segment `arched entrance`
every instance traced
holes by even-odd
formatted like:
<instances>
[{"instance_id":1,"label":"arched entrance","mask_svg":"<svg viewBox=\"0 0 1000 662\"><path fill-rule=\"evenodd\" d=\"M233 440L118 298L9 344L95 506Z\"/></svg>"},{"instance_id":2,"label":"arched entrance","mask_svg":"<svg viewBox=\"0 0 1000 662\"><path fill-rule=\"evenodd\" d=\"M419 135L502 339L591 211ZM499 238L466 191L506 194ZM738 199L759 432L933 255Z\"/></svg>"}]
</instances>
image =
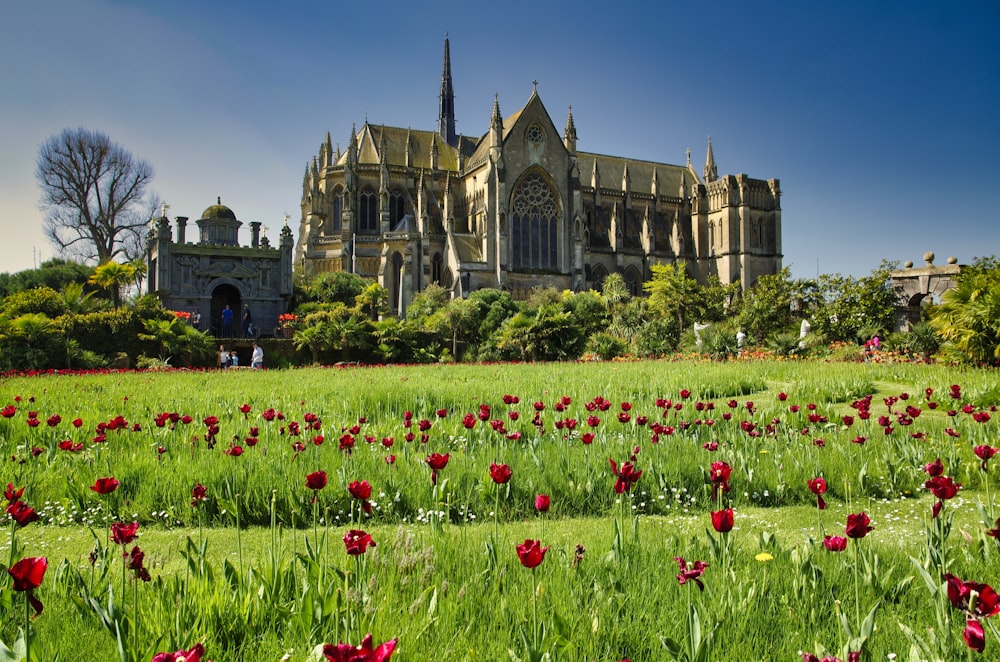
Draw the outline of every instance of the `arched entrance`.
<instances>
[{"instance_id":1,"label":"arched entrance","mask_svg":"<svg viewBox=\"0 0 1000 662\"><path fill-rule=\"evenodd\" d=\"M233 328L227 331L227 337L235 337L240 323L242 307L241 302L241 294L238 288L231 284L221 284L212 291L211 308L211 317L210 330L215 337L224 337L222 326L223 309L228 305L233 312Z\"/></svg>"}]
</instances>

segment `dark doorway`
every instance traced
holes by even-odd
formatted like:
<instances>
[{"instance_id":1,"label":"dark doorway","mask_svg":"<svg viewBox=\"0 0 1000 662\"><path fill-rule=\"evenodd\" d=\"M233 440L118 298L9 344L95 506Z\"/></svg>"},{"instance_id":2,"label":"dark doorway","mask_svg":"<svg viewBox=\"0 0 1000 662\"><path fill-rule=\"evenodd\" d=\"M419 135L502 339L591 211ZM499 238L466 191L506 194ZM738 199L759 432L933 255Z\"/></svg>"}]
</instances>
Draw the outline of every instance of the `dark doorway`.
<instances>
[{"instance_id":1,"label":"dark doorway","mask_svg":"<svg viewBox=\"0 0 1000 662\"><path fill-rule=\"evenodd\" d=\"M218 338L225 337L235 337L236 331L239 327L242 313L241 296L238 288L229 284L222 284L215 288L212 294L211 307L211 323L210 328L213 335ZM233 313L233 323L224 335L222 326L223 314L226 305L229 305Z\"/></svg>"}]
</instances>

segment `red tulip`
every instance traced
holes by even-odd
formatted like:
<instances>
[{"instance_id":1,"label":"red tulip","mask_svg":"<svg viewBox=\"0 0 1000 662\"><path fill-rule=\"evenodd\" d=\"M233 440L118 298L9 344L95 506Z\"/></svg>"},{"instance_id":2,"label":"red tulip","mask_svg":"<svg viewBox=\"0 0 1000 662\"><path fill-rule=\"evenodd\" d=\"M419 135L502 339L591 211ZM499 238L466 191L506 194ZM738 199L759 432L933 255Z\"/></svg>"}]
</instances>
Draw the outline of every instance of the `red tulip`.
<instances>
[{"instance_id":1,"label":"red tulip","mask_svg":"<svg viewBox=\"0 0 1000 662\"><path fill-rule=\"evenodd\" d=\"M858 539L864 538L874 527L870 525L870 519L866 513L862 512L857 514L850 514L847 516L846 535L851 538Z\"/></svg>"},{"instance_id":2,"label":"red tulip","mask_svg":"<svg viewBox=\"0 0 1000 662\"><path fill-rule=\"evenodd\" d=\"M44 577L49 561L44 557L25 557L6 570L13 579L13 590L19 592L27 592L27 598L37 615L42 613L43 605L33 594L33 590L39 587Z\"/></svg>"},{"instance_id":3,"label":"red tulip","mask_svg":"<svg viewBox=\"0 0 1000 662\"><path fill-rule=\"evenodd\" d=\"M499 485L508 483L512 476L512 470L507 464L498 464L494 462L490 465L489 472L492 480Z\"/></svg>"},{"instance_id":4,"label":"red tulip","mask_svg":"<svg viewBox=\"0 0 1000 662\"><path fill-rule=\"evenodd\" d=\"M701 561L696 561L689 567L685 559L681 557L674 557L674 560L678 562L680 571L677 577L679 584L683 585L688 581L694 581L700 590L704 591L704 585L700 578L703 573L708 566L707 562Z\"/></svg>"},{"instance_id":5,"label":"red tulip","mask_svg":"<svg viewBox=\"0 0 1000 662\"><path fill-rule=\"evenodd\" d=\"M973 448L975 454L981 461L981 470L985 472L987 469L987 462L997 454L1000 449L985 445L978 445Z\"/></svg>"},{"instance_id":6,"label":"red tulip","mask_svg":"<svg viewBox=\"0 0 1000 662\"><path fill-rule=\"evenodd\" d=\"M717 532L723 533L727 533L732 530L734 523L734 513L732 508L711 512L711 519L713 527Z\"/></svg>"},{"instance_id":7,"label":"red tulip","mask_svg":"<svg viewBox=\"0 0 1000 662\"><path fill-rule=\"evenodd\" d=\"M373 636L369 633L364 638L361 645L357 647L342 643L334 644L325 644L322 650L324 657L330 662L387 662L391 657L397 644L397 639L393 639L373 648Z\"/></svg>"},{"instance_id":8,"label":"red tulip","mask_svg":"<svg viewBox=\"0 0 1000 662\"><path fill-rule=\"evenodd\" d=\"M517 545L516 550L520 561L523 566L530 569L535 568L543 562L545 554L550 547L541 547L540 542L541 541L526 539L523 544Z\"/></svg>"},{"instance_id":9,"label":"red tulip","mask_svg":"<svg viewBox=\"0 0 1000 662\"><path fill-rule=\"evenodd\" d=\"M345 534L344 539L346 550L349 555L356 556L364 554L369 546L374 547L376 546L370 535L362 530L350 530Z\"/></svg>"},{"instance_id":10,"label":"red tulip","mask_svg":"<svg viewBox=\"0 0 1000 662\"><path fill-rule=\"evenodd\" d=\"M139 522L133 522L128 524L120 522L115 522L111 524L111 539L116 544L125 545L132 542L137 539L137 530L139 527Z\"/></svg>"},{"instance_id":11,"label":"red tulip","mask_svg":"<svg viewBox=\"0 0 1000 662\"><path fill-rule=\"evenodd\" d=\"M306 475L306 487L314 491L314 492L324 488L327 484L327 475L325 471L316 471Z\"/></svg>"},{"instance_id":12,"label":"red tulip","mask_svg":"<svg viewBox=\"0 0 1000 662\"><path fill-rule=\"evenodd\" d=\"M535 508L537 512L548 512L550 505L550 497L545 494L540 494L536 496L535 503Z\"/></svg>"},{"instance_id":13,"label":"red tulip","mask_svg":"<svg viewBox=\"0 0 1000 662\"><path fill-rule=\"evenodd\" d=\"M91 489L101 495L105 495L115 491L120 486L120 481L112 477L105 477L101 478L98 478L90 488Z\"/></svg>"},{"instance_id":14,"label":"red tulip","mask_svg":"<svg viewBox=\"0 0 1000 662\"><path fill-rule=\"evenodd\" d=\"M931 478L925 482L925 487L938 499L937 503L933 506L932 515L935 519L943 506L943 501L955 497L959 489L962 487L960 483L955 483L951 477L944 475L938 475Z\"/></svg>"},{"instance_id":15,"label":"red tulip","mask_svg":"<svg viewBox=\"0 0 1000 662\"><path fill-rule=\"evenodd\" d=\"M933 477L939 476L943 474L944 468L939 457L934 462L930 463L924 465L923 470L929 475Z\"/></svg>"},{"instance_id":16,"label":"red tulip","mask_svg":"<svg viewBox=\"0 0 1000 662\"><path fill-rule=\"evenodd\" d=\"M983 629L980 620L993 616L1000 613L1000 596L987 584L972 582L964 582L956 576L951 574L946 575L948 597L954 608L958 609L966 614L967 618L966 626L963 636L968 647L982 653L985 646L985 639Z\"/></svg>"},{"instance_id":17,"label":"red tulip","mask_svg":"<svg viewBox=\"0 0 1000 662\"><path fill-rule=\"evenodd\" d=\"M620 494L624 493L630 490L631 486L641 478L643 472L640 470L637 471L631 462L624 462L620 469L613 459L609 458L609 462L612 471L616 478L614 489L615 493Z\"/></svg>"},{"instance_id":18,"label":"red tulip","mask_svg":"<svg viewBox=\"0 0 1000 662\"><path fill-rule=\"evenodd\" d=\"M847 541L846 537L826 535L823 542L824 547L829 551L834 552L841 552L846 550L847 545Z\"/></svg>"},{"instance_id":19,"label":"red tulip","mask_svg":"<svg viewBox=\"0 0 1000 662\"><path fill-rule=\"evenodd\" d=\"M16 489L12 483L8 483L4 492L4 497L9 503L13 503L19 501L24 492L25 488L23 487Z\"/></svg>"},{"instance_id":20,"label":"red tulip","mask_svg":"<svg viewBox=\"0 0 1000 662\"><path fill-rule=\"evenodd\" d=\"M6 511L19 527L23 527L41 518L29 505L22 501L15 501L7 506Z\"/></svg>"},{"instance_id":21,"label":"red tulip","mask_svg":"<svg viewBox=\"0 0 1000 662\"><path fill-rule=\"evenodd\" d=\"M817 496L817 506L820 511L826 508L826 504L822 496L826 492L827 486L824 478L820 477L808 480L809 490Z\"/></svg>"},{"instance_id":22,"label":"red tulip","mask_svg":"<svg viewBox=\"0 0 1000 662\"><path fill-rule=\"evenodd\" d=\"M188 650L179 650L173 653L167 653L163 652L155 654L152 658L150 662L201 662L201 658L205 651L204 646L198 642L195 646Z\"/></svg>"},{"instance_id":23,"label":"red tulip","mask_svg":"<svg viewBox=\"0 0 1000 662\"><path fill-rule=\"evenodd\" d=\"M443 470L447 465L450 458L450 454L444 454L432 453L424 460L432 470L431 483L436 485L437 472Z\"/></svg>"},{"instance_id":24,"label":"red tulip","mask_svg":"<svg viewBox=\"0 0 1000 662\"><path fill-rule=\"evenodd\" d=\"M196 507L200 502L206 498L207 491L206 487L197 482L196 484L192 489L191 495L192 497L191 506Z\"/></svg>"}]
</instances>

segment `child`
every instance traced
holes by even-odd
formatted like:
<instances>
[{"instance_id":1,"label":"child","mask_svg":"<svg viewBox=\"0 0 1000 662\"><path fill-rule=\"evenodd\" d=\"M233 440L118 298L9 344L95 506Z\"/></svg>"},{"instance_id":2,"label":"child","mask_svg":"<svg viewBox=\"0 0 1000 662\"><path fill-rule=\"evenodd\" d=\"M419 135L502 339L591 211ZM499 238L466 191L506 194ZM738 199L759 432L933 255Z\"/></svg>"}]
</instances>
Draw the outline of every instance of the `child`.
<instances>
[{"instance_id":1,"label":"child","mask_svg":"<svg viewBox=\"0 0 1000 662\"><path fill-rule=\"evenodd\" d=\"M230 353L229 362L231 368L238 368L239 364L238 356L235 350Z\"/></svg>"}]
</instances>

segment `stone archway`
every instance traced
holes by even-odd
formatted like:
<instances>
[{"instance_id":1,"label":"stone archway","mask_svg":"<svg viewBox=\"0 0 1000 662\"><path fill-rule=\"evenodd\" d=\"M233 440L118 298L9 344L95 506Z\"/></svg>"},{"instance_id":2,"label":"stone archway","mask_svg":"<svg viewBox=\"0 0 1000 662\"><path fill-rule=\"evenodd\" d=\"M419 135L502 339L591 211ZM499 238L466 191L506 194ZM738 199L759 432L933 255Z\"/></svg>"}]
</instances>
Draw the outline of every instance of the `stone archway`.
<instances>
[{"instance_id":1,"label":"stone archway","mask_svg":"<svg viewBox=\"0 0 1000 662\"><path fill-rule=\"evenodd\" d=\"M241 292L234 284L222 283L212 290L210 323L208 327L215 337L223 337L222 321L223 311L228 304L233 312L233 326L230 337L236 337L236 331L239 327L242 308L241 304L242 300Z\"/></svg>"},{"instance_id":2,"label":"stone archway","mask_svg":"<svg viewBox=\"0 0 1000 662\"><path fill-rule=\"evenodd\" d=\"M925 266L915 268L911 261L905 264L904 269L891 272L890 276L897 297L896 310L896 330L907 331L921 319L921 307L929 297L938 302L945 292L955 286L955 278L962 269L955 258L950 258L946 266L933 266L934 253L925 253Z\"/></svg>"}]
</instances>

